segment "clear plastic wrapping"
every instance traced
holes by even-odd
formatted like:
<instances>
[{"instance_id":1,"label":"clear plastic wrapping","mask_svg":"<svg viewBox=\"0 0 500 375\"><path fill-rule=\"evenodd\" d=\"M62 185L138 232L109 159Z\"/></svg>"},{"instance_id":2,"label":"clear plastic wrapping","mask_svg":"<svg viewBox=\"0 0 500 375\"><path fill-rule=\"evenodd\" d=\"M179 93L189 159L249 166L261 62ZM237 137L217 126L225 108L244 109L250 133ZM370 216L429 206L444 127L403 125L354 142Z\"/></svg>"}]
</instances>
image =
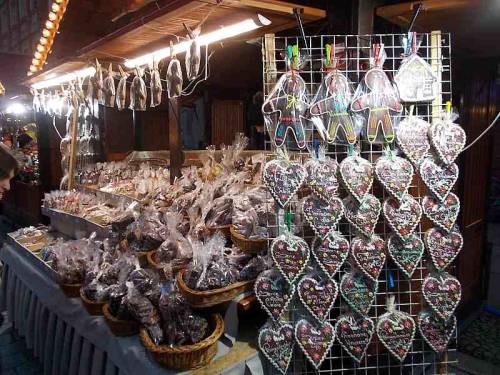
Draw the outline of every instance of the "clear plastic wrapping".
<instances>
[{"instance_id":1,"label":"clear plastic wrapping","mask_svg":"<svg viewBox=\"0 0 500 375\"><path fill-rule=\"evenodd\" d=\"M118 110L122 110L126 108L127 86L127 84L128 74L124 72L124 71L121 66L119 66L120 74L121 77L118 83L116 93L116 103Z\"/></svg>"},{"instance_id":2,"label":"clear plastic wrapping","mask_svg":"<svg viewBox=\"0 0 500 375\"><path fill-rule=\"evenodd\" d=\"M150 70L150 86L151 94L150 92L151 100L150 106L153 107L159 106L161 104L163 87L162 86L161 79L158 67L158 62L154 59L153 64Z\"/></svg>"},{"instance_id":3,"label":"clear plastic wrapping","mask_svg":"<svg viewBox=\"0 0 500 375\"><path fill-rule=\"evenodd\" d=\"M108 69L107 68L105 79L104 77L102 92L103 90L103 102L104 106L109 107L114 107L115 102L116 90L112 65L110 62Z\"/></svg>"},{"instance_id":4,"label":"clear plastic wrapping","mask_svg":"<svg viewBox=\"0 0 500 375\"><path fill-rule=\"evenodd\" d=\"M166 78L167 82L167 90L169 99L170 98L178 97L182 94L183 79L181 65L179 60L174 56L170 60L167 70Z\"/></svg>"},{"instance_id":5,"label":"clear plastic wrapping","mask_svg":"<svg viewBox=\"0 0 500 375\"><path fill-rule=\"evenodd\" d=\"M143 68L136 68L136 74L132 82L130 89L130 109L137 111L145 111L147 103L147 90L146 85L143 78L144 72Z\"/></svg>"}]
</instances>

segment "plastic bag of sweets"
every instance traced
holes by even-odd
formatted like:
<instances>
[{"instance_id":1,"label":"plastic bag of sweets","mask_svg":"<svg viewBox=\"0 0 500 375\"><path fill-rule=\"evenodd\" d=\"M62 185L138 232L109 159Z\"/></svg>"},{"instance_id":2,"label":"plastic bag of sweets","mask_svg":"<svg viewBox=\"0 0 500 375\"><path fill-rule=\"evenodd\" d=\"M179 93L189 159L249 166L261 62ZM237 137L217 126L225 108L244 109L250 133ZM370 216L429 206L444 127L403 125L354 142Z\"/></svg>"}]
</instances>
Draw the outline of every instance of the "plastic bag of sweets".
<instances>
[{"instance_id":1,"label":"plastic bag of sweets","mask_svg":"<svg viewBox=\"0 0 500 375\"><path fill-rule=\"evenodd\" d=\"M157 345L159 345L163 342L164 338L163 332L160 325L160 317L157 310L148 298L142 295L134 286L132 282L127 282L127 288L128 290L126 299L128 308L132 316L141 324L145 326L153 342Z\"/></svg>"}]
</instances>

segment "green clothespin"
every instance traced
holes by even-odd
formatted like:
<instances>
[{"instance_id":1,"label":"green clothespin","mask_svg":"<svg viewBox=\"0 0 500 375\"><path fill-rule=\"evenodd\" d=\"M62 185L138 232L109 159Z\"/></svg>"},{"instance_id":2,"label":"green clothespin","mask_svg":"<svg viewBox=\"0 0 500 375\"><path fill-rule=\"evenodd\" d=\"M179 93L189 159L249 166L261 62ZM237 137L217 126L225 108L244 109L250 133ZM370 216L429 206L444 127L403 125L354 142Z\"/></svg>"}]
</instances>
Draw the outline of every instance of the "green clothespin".
<instances>
[{"instance_id":1,"label":"green clothespin","mask_svg":"<svg viewBox=\"0 0 500 375\"><path fill-rule=\"evenodd\" d=\"M325 48L326 52L326 65L329 66L331 65L331 52L332 48L331 44L326 44Z\"/></svg>"},{"instance_id":2,"label":"green clothespin","mask_svg":"<svg viewBox=\"0 0 500 375\"><path fill-rule=\"evenodd\" d=\"M349 143L347 147L348 155L349 156L353 156L354 150L354 145L350 144Z\"/></svg>"},{"instance_id":3,"label":"green clothespin","mask_svg":"<svg viewBox=\"0 0 500 375\"><path fill-rule=\"evenodd\" d=\"M294 44L292 48L293 61L293 65L297 70L299 63L299 48L298 44Z\"/></svg>"},{"instance_id":4,"label":"green clothespin","mask_svg":"<svg viewBox=\"0 0 500 375\"><path fill-rule=\"evenodd\" d=\"M289 60L290 64L290 68L293 68L294 64L293 63L293 47L292 45L288 45L287 48L287 56Z\"/></svg>"},{"instance_id":5,"label":"green clothespin","mask_svg":"<svg viewBox=\"0 0 500 375\"><path fill-rule=\"evenodd\" d=\"M291 227L293 218L293 214L289 211L285 213L285 223L289 231L291 232Z\"/></svg>"}]
</instances>

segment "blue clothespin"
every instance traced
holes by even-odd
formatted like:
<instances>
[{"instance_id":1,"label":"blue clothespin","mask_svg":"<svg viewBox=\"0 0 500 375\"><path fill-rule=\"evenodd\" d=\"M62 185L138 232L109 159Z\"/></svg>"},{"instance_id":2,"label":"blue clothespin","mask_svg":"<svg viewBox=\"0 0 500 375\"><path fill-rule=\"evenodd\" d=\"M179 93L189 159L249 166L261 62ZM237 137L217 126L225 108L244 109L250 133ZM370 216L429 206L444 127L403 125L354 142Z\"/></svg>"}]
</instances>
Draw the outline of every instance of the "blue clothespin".
<instances>
[{"instance_id":1,"label":"blue clothespin","mask_svg":"<svg viewBox=\"0 0 500 375\"><path fill-rule=\"evenodd\" d=\"M320 144L318 139L314 139L313 142L313 148L315 152L316 157L318 160L319 156L319 148Z\"/></svg>"},{"instance_id":2,"label":"blue clothespin","mask_svg":"<svg viewBox=\"0 0 500 375\"><path fill-rule=\"evenodd\" d=\"M394 288L395 284L394 283L394 279L393 274L391 270L389 270L389 288Z\"/></svg>"}]
</instances>

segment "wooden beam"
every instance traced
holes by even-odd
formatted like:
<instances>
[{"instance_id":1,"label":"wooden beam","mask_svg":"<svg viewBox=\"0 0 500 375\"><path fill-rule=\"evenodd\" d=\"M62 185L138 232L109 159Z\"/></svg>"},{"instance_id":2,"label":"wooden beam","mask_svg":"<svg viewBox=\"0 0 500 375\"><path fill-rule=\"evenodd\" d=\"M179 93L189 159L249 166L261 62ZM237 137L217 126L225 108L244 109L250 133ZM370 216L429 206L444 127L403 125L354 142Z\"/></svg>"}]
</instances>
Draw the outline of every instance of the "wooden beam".
<instances>
[{"instance_id":1,"label":"wooden beam","mask_svg":"<svg viewBox=\"0 0 500 375\"><path fill-rule=\"evenodd\" d=\"M169 98L169 124L168 122L169 129L169 140L170 162L170 179L172 184L175 178L181 176L181 168L184 162L183 158L182 145L182 141L180 131L180 114L178 100L177 98Z\"/></svg>"}]
</instances>

